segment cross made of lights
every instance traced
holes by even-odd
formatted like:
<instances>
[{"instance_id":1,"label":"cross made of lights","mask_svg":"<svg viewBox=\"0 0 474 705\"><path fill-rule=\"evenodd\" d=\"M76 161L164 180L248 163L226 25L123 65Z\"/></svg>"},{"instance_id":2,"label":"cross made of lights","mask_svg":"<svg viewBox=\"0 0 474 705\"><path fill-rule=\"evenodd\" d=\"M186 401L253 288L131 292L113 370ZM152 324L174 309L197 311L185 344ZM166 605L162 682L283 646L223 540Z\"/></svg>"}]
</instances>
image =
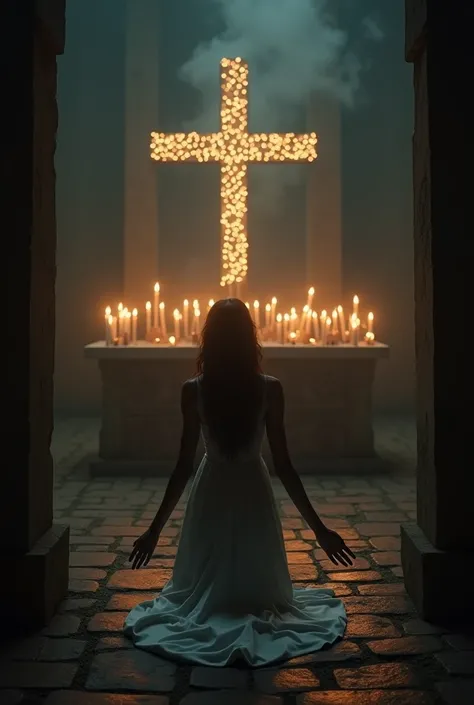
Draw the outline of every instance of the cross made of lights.
<instances>
[{"instance_id":1,"label":"cross made of lights","mask_svg":"<svg viewBox=\"0 0 474 705\"><path fill-rule=\"evenodd\" d=\"M316 157L317 134L271 133L248 133L248 64L240 58L223 58L221 62L221 91L220 132L205 134L196 132L171 134L151 132L151 158L163 162L219 162L221 171L221 286L238 285L245 280L248 271L247 204L248 193L247 174L248 163L312 162Z\"/></svg>"}]
</instances>

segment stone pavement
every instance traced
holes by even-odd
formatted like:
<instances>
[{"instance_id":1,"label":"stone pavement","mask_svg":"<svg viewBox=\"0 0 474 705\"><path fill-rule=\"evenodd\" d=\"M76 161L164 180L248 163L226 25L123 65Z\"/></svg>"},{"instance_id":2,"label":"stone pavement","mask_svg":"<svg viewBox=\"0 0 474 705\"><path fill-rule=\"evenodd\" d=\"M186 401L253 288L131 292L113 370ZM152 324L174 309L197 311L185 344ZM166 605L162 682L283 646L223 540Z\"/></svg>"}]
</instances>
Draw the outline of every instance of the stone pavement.
<instances>
[{"instance_id":1,"label":"stone pavement","mask_svg":"<svg viewBox=\"0 0 474 705\"><path fill-rule=\"evenodd\" d=\"M0 705L206 705L469 705L474 703L474 636L436 628L419 620L404 590L400 564L399 522L415 519L415 485L413 474L415 447L413 425L403 420L379 422L378 442L381 452L398 459L402 474L380 477L333 477L303 478L309 495L330 526L337 529L358 556L355 565L349 569L335 568L317 547L313 537L278 481L272 481L280 508L291 575L296 585L330 585L344 601L349 618L345 639L332 648L267 669L181 667L132 648L120 635L125 615L132 606L157 593L170 577L185 505L185 497L171 517L148 568L132 573L126 562L134 538L142 532L158 508L166 482L159 479L88 480L85 459L95 450L99 424L96 420L58 420L53 445L56 469L55 520L71 525L70 594L51 623L40 633L1 645L0 664ZM456 599L456 578L453 574L453 593L446 599Z\"/></svg>"}]
</instances>

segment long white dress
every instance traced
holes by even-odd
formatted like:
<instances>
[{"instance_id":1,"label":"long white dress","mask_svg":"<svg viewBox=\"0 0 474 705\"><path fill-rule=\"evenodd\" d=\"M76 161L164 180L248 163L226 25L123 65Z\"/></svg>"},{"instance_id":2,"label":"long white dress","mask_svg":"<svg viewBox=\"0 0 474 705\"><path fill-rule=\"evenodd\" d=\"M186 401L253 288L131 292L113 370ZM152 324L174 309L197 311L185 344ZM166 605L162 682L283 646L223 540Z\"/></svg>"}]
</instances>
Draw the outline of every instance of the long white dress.
<instances>
[{"instance_id":1,"label":"long white dress","mask_svg":"<svg viewBox=\"0 0 474 705\"><path fill-rule=\"evenodd\" d=\"M172 577L155 600L143 602L131 610L125 621L124 633L137 647L175 661L213 666L224 666L243 659L250 667L259 667L319 650L343 636L347 620L344 605L329 588L293 588L288 567L281 524L267 468L261 456L261 447L265 429L266 402L265 397L253 445L232 462L224 459L210 437L202 415L202 404L198 395L205 452L192 485L187 504Z\"/></svg>"}]
</instances>

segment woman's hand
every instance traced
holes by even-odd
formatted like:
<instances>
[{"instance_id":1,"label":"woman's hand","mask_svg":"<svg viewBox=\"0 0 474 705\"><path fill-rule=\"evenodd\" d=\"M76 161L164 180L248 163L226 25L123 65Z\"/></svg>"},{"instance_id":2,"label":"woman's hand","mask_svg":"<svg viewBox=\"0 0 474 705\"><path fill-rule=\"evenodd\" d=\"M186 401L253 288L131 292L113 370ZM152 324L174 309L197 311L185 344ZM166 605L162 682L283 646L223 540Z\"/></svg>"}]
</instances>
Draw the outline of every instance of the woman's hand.
<instances>
[{"instance_id":1,"label":"woman's hand","mask_svg":"<svg viewBox=\"0 0 474 705\"><path fill-rule=\"evenodd\" d=\"M152 556L158 541L160 533L160 531L151 527L143 533L139 538L135 540L133 545L134 547L129 557L129 562L132 562L132 569L139 569L142 565L146 566Z\"/></svg>"},{"instance_id":2,"label":"woman's hand","mask_svg":"<svg viewBox=\"0 0 474 705\"><path fill-rule=\"evenodd\" d=\"M335 565L341 564L345 566L348 566L352 565L352 559L356 558L352 551L347 547L344 541L337 532L324 527L323 529L318 529L317 533L315 532L317 541L328 557Z\"/></svg>"}]
</instances>

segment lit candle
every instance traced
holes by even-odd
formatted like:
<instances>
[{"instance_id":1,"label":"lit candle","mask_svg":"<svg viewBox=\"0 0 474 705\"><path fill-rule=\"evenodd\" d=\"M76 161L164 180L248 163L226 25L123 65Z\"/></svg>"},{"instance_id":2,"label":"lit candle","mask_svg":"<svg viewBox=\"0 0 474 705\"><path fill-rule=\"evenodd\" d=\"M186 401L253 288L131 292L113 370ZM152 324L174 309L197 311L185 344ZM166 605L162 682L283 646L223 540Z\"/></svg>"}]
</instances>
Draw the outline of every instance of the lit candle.
<instances>
[{"instance_id":1,"label":"lit candle","mask_svg":"<svg viewBox=\"0 0 474 705\"><path fill-rule=\"evenodd\" d=\"M108 345L113 342L115 338L114 333L114 317L110 314L107 320L108 334L107 332L108 338L106 338L106 344Z\"/></svg>"},{"instance_id":2,"label":"lit candle","mask_svg":"<svg viewBox=\"0 0 474 705\"><path fill-rule=\"evenodd\" d=\"M315 291L314 287L310 287L308 291L308 294L307 305L309 309L312 308L313 302L313 298Z\"/></svg>"},{"instance_id":3,"label":"lit candle","mask_svg":"<svg viewBox=\"0 0 474 705\"><path fill-rule=\"evenodd\" d=\"M150 301L146 301L146 332L147 336L150 332L151 328L151 311L152 305Z\"/></svg>"},{"instance_id":4,"label":"lit candle","mask_svg":"<svg viewBox=\"0 0 474 705\"><path fill-rule=\"evenodd\" d=\"M253 305L254 309L254 319L255 325L258 331L260 328L260 312L259 301L255 300Z\"/></svg>"},{"instance_id":5,"label":"lit candle","mask_svg":"<svg viewBox=\"0 0 474 705\"><path fill-rule=\"evenodd\" d=\"M154 286L154 312L153 310L154 316L153 326L156 330L159 326L159 301L160 285L157 281Z\"/></svg>"},{"instance_id":6,"label":"lit candle","mask_svg":"<svg viewBox=\"0 0 474 705\"><path fill-rule=\"evenodd\" d=\"M313 335L314 333L315 340L319 340L320 338L319 322L318 315L316 311L314 311L312 315L313 331Z\"/></svg>"},{"instance_id":7,"label":"lit candle","mask_svg":"<svg viewBox=\"0 0 474 705\"><path fill-rule=\"evenodd\" d=\"M334 309L332 313L332 333L333 335L337 335L338 331L338 314L337 309Z\"/></svg>"},{"instance_id":8,"label":"lit candle","mask_svg":"<svg viewBox=\"0 0 474 705\"><path fill-rule=\"evenodd\" d=\"M201 331L200 330L200 309L198 308L194 308L194 330L197 335L199 335Z\"/></svg>"},{"instance_id":9,"label":"lit candle","mask_svg":"<svg viewBox=\"0 0 474 705\"><path fill-rule=\"evenodd\" d=\"M358 318L359 312L359 297L356 295L354 295L353 300L353 315L357 318Z\"/></svg>"},{"instance_id":10,"label":"lit candle","mask_svg":"<svg viewBox=\"0 0 474 705\"><path fill-rule=\"evenodd\" d=\"M127 310L126 315L126 329L129 340L130 342L131 334L131 325L132 313Z\"/></svg>"},{"instance_id":11,"label":"lit candle","mask_svg":"<svg viewBox=\"0 0 474 705\"><path fill-rule=\"evenodd\" d=\"M297 321L298 317L296 313L296 310L293 306L290 311L290 333L294 332L297 326Z\"/></svg>"},{"instance_id":12,"label":"lit candle","mask_svg":"<svg viewBox=\"0 0 474 705\"><path fill-rule=\"evenodd\" d=\"M265 307L265 328L268 330L270 327L271 307L271 306L268 302Z\"/></svg>"},{"instance_id":13,"label":"lit candle","mask_svg":"<svg viewBox=\"0 0 474 705\"><path fill-rule=\"evenodd\" d=\"M302 312L300 328L302 330L306 328L306 319L308 315L309 309L310 311L308 304L306 304L303 308L303 312Z\"/></svg>"},{"instance_id":14,"label":"lit candle","mask_svg":"<svg viewBox=\"0 0 474 705\"><path fill-rule=\"evenodd\" d=\"M277 298L273 297L271 300L271 319L270 324L273 335L275 333L276 315Z\"/></svg>"},{"instance_id":15,"label":"lit candle","mask_svg":"<svg viewBox=\"0 0 474 705\"><path fill-rule=\"evenodd\" d=\"M123 333L123 304L119 302L118 306L117 325L117 336L120 337Z\"/></svg>"},{"instance_id":16,"label":"lit candle","mask_svg":"<svg viewBox=\"0 0 474 705\"><path fill-rule=\"evenodd\" d=\"M132 343L136 343L137 341L137 327L138 311L135 307L132 312Z\"/></svg>"},{"instance_id":17,"label":"lit candle","mask_svg":"<svg viewBox=\"0 0 474 705\"><path fill-rule=\"evenodd\" d=\"M174 326L175 336L176 342L178 342L180 338L180 313L178 309L175 309L173 313L174 321Z\"/></svg>"},{"instance_id":18,"label":"lit candle","mask_svg":"<svg viewBox=\"0 0 474 705\"><path fill-rule=\"evenodd\" d=\"M323 344L327 344L327 337L328 335L331 331L331 326L332 322L331 317L327 316L325 322L323 326L323 341L322 339Z\"/></svg>"},{"instance_id":19,"label":"lit candle","mask_svg":"<svg viewBox=\"0 0 474 705\"><path fill-rule=\"evenodd\" d=\"M369 333L373 333L373 328L374 316L373 312L369 312L367 320L367 329Z\"/></svg>"},{"instance_id":20,"label":"lit candle","mask_svg":"<svg viewBox=\"0 0 474 705\"><path fill-rule=\"evenodd\" d=\"M289 333L290 315L287 313L284 314L283 327L283 343L286 343L288 340Z\"/></svg>"},{"instance_id":21,"label":"lit candle","mask_svg":"<svg viewBox=\"0 0 474 705\"><path fill-rule=\"evenodd\" d=\"M199 301L196 299L194 300L193 301L193 309L200 309Z\"/></svg>"},{"instance_id":22,"label":"lit candle","mask_svg":"<svg viewBox=\"0 0 474 705\"><path fill-rule=\"evenodd\" d=\"M111 333L109 321L111 314L111 307L107 306L105 310L105 339L106 345L110 345L110 339Z\"/></svg>"},{"instance_id":23,"label":"lit candle","mask_svg":"<svg viewBox=\"0 0 474 705\"><path fill-rule=\"evenodd\" d=\"M111 316L109 318L109 323L111 330L111 336L113 342L117 337L117 317Z\"/></svg>"},{"instance_id":24,"label":"lit candle","mask_svg":"<svg viewBox=\"0 0 474 705\"><path fill-rule=\"evenodd\" d=\"M159 307L160 320L161 336L165 338L167 337L166 321L165 310L165 306L164 302L160 302Z\"/></svg>"},{"instance_id":25,"label":"lit candle","mask_svg":"<svg viewBox=\"0 0 474 705\"><path fill-rule=\"evenodd\" d=\"M324 309L321 313L320 317L321 331L321 336L322 338L323 334L326 322L327 315L327 311L325 310Z\"/></svg>"},{"instance_id":26,"label":"lit candle","mask_svg":"<svg viewBox=\"0 0 474 705\"><path fill-rule=\"evenodd\" d=\"M359 331L360 321L354 313L351 318L351 329L352 334L351 339L351 343L356 346L358 346L359 342Z\"/></svg>"},{"instance_id":27,"label":"lit candle","mask_svg":"<svg viewBox=\"0 0 474 705\"><path fill-rule=\"evenodd\" d=\"M344 333L346 328L343 308L340 304L337 308L338 315L341 334L341 339L343 342L344 338Z\"/></svg>"},{"instance_id":28,"label":"lit candle","mask_svg":"<svg viewBox=\"0 0 474 705\"><path fill-rule=\"evenodd\" d=\"M168 341L171 346L175 346L176 344L176 340L174 336L170 336L168 340Z\"/></svg>"},{"instance_id":29,"label":"lit candle","mask_svg":"<svg viewBox=\"0 0 474 705\"><path fill-rule=\"evenodd\" d=\"M187 340L189 337L189 302L186 298L183 302L183 306L184 312L183 311L184 331L184 336Z\"/></svg>"},{"instance_id":30,"label":"lit candle","mask_svg":"<svg viewBox=\"0 0 474 705\"><path fill-rule=\"evenodd\" d=\"M311 335L311 331L312 317L313 312L310 310L308 310L305 321L305 332L307 335Z\"/></svg>"},{"instance_id":31,"label":"lit candle","mask_svg":"<svg viewBox=\"0 0 474 705\"><path fill-rule=\"evenodd\" d=\"M276 338L278 343L282 343L283 342L282 337L282 325L283 317L281 313L278 313L276 317Z\"/></svg>"}]
</instances>

